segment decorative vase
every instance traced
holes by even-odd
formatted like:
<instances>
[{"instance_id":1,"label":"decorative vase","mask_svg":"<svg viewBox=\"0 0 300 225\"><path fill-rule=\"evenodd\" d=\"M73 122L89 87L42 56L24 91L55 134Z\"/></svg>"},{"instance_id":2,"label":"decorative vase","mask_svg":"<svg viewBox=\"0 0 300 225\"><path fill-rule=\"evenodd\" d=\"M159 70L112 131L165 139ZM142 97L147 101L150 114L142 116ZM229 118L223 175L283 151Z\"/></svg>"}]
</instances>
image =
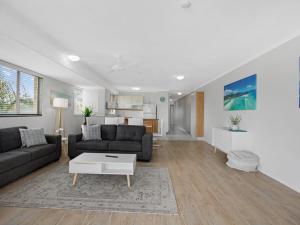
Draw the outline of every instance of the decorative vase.
<instances>
[{"instance_id":1,"label":"decorative vase","mask_svg":"<svg viewBox=\"0 0 300 225\"><path fill-rule=\"evenodd\" d=\"M233 125L232 123L231 129L237 131L235 130L239 130L239 125Z\"/></svg>"},{"instance_id":2,"label":"decorative vase","mask_svg":"<svg viewBox=\"0 0 300 225\"><path fill-rule=\"evenodd\" d=\"M91 117L86 117L86 125L91 125L91 119L90 121Z\"/></svg>"}]
</instances>

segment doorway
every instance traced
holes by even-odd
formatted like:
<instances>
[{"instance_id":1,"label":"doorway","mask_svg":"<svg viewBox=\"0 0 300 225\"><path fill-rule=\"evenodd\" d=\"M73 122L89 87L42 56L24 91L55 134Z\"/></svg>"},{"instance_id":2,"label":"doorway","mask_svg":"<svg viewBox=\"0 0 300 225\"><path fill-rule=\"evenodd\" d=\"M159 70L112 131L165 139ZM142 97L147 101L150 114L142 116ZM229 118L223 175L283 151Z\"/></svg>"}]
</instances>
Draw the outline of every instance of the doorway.
<instances>
[{"instance_id":1,"label":"doorway","mask_svg":"<svg viewBox=\"0 0 300 225\"><path fill-rule=\"evenodd\" d=\"M190 133L189 127L190 121L190 116L186 116L191 113L191 106L189 97L185 97L183 98L178 100L171 104L170 103L169 110L169 118L170 124L169 131L166 136L170 139L189 139L192 137Z\"/></svg>"}]
</instances>

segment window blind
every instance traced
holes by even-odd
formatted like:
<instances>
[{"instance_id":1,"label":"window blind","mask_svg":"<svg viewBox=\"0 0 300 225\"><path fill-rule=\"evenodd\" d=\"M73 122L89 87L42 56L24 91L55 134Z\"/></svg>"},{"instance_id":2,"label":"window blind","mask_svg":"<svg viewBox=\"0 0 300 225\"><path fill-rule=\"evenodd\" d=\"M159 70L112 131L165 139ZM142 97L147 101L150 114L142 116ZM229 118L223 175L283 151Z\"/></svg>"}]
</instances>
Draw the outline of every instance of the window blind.
<instances>
[{"instance_id":1,"label":"window blind","mask_svg":"<svg viewBox=\"0 0 300 225\"><path fill-rule=\"evenodd\" d=\"M20 80L19 84L20 90L19 95L20 109L20 113L23 114L37 114L38 112L38 87L39 81L38 77L34 76L21 72L20 75Z\"/></svg>"},{"instance_id":2,"label":"window blind","mask_svg":"<svg viewBox=\"0 0 300 225\"><path fill-rule=\"evenodd\" d=\"M17 102L17 71L13 69L0 65L0 113L3 114L13 114L17 113L17 106L16 108Z\"/></svg>"},{"instance_id":3,"label":"window blind","mask_svg":"<svg viewBox=\"0 0 300 225\"><path fill-rule=\"evenodd\" d=\"M2 65L0 65L0 115L16 115L20 114L22 115L31 114L39 114L39 94L40 78L34 75L29 74L19 70Z\"/></svg>"}]
</instances>

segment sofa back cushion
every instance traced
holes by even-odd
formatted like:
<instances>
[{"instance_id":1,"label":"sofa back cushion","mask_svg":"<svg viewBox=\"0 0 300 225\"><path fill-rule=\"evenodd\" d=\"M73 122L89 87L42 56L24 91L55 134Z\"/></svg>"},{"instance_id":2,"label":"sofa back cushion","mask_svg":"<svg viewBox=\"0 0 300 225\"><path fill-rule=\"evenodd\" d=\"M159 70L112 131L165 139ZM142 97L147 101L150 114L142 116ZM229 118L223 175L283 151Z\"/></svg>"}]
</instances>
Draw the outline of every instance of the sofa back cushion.
<instances>
[{"instance_id":1,"label":"sofa back cushion","mask_svg":"<svg viewBox=\"0 0 300 225\"><path fill-rule=\"evenodd\" d=\"M101 130L100 125L82 125L81 127L83 136L83 140L87 141L88 140L101 140Z\"/></svg>"},{"instance_id":2,"label":"sofa back cushion","mask_svg":"<svg viewBox=\"0 0 300 225\"><path fill-rule=\"evenodd\" d=\"M44 129L42 128L38 129L19 129L21 138L22 146L23 148L24 146L29 147L39 145L43 145L47 144L46 137L45 139Z\"/></svg>"},{"instance_id":3,"label":"sofa back cushion","mask_svg":"<svg viewBox=\"0 0 300 225\"><path fill-rule=\"evenodd\" d=\"M20 148L22 144L21 141L21 139L19 129L26 129L28 128L24 126L22 127L16 127L0 129L0 152L6 152L15 149Z\"/></svg>"},{"instance_id":4,"label":"sofa back cushion","mask_svg":"<svg viewBox=\"0 0 300 225\"><path fill-rule=\"evenodd\" d=\"M116 134L117 126L115 125L101 125L101 139L104 140L114 141L116 138Z\"/></svg>"},{"instance_id":5,"label":"sofa back cushion","mask_svg":"<svg viewBox=\"0 0 300 225\"><path fill-rule=\"evenodd\" d=\"M137 141L141 142L142 140L143 135L145 134L146 130L145 126L141 126L125 125L118 125L117 129L116 140L119 141Z\"/></svg>"}]
</instances>

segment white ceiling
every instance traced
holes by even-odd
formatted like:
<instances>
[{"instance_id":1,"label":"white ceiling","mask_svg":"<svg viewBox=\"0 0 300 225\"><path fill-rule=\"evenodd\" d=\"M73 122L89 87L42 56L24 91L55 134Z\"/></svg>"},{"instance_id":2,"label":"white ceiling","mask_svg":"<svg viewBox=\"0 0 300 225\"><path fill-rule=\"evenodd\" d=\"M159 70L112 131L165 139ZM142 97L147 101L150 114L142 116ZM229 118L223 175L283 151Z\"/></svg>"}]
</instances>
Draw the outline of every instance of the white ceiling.
<instances>
[{"instance_id":1,"label":"white ceiling","mask_svg":"<svg viewBox=\"0 0 300 225\"><path fill-rule=\"evenodd\" d=\"M16 0L0 0L0 58L72 84L77 86L92 87L100 86L125 91L134 86L141 87L142 91L164 91L175 92L180 91L186 93L214 79L244 63L274 48L300 34L300 0L253 0L249 1L233 0L193 0L191 8L185 9L180 7L181 0L88 0L28 0L24 1ZM134 64L125 70L107 73L116 61L115 54L121 55L121 65ZM66 55L71 53L81 56L81 62L70 62L66 59ZM178 81L174 78L174 74L185 74L184 81Z\"/></svg>"}]
</instances>

